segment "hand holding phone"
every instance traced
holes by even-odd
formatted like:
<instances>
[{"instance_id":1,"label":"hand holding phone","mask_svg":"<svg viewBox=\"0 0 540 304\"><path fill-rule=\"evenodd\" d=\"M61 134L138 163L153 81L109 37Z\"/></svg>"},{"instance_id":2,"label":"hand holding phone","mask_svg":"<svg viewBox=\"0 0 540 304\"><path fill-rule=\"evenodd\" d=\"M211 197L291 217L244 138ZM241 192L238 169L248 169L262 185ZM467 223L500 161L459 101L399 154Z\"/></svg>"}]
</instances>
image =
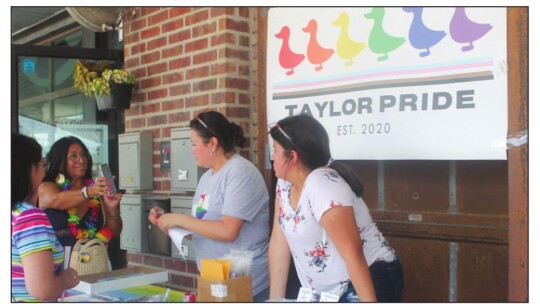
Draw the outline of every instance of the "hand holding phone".
<instances>
[{"instance_id":1,"label":"hand holding phone","mask_svg":"<svg viewBox=\"0 0 540 304\"><path fill-rule=\"evenodd\" d=\"M101 177L105 177L110 190L109 191L108 190L109 194L113 194L117 192L118 191L114 183L114 181L109 167L108 164L104 163L106 164L101 164L99 167L99 172Z\"/></svg>"}]
</instances>

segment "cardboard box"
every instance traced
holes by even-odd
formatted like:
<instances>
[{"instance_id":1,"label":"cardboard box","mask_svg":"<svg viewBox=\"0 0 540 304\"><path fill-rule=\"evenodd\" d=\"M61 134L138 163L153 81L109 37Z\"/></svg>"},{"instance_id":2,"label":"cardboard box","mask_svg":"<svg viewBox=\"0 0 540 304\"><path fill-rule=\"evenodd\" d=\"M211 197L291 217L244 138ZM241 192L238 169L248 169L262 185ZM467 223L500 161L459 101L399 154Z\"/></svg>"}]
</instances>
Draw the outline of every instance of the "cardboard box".
<instances>
[{"instance_id":1,"label":"cardboard box","mask_svg":"<svg viewBox=\"0 0 540 304\"><path fill-rule=\"evenodd\" d=\"M108 291L157 283L167 282L169 279L169 275L167 271L163 270L158 270L140 266L122 269L95 274L80 276L80 283L72 289L88 294L91 294Z\"/></svg>"},{"instance_id":2,"label":"cardboard box","mask_svg":"<svg viewBox=\"0 0 540 304\"><path fill-rule=\"evenodd\" d=\"M224 280L215 280L205 279L198 276L197 302L253 302L252 287L252 280L251 276L246 276L226 279Z\"/></svg>"}]
</instances>

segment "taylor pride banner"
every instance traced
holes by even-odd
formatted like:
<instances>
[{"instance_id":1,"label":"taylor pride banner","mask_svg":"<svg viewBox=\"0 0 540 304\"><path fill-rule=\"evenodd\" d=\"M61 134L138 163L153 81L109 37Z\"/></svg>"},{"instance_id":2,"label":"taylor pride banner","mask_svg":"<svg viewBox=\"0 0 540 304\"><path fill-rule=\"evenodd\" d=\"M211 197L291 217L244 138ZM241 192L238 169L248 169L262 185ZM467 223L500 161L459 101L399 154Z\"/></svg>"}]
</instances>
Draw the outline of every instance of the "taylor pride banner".
<instances>
[{"instance_id":1,"label":"taylor pride banner","mask_svg":"<svg viewBox=\"0 0 540 304\"><path fill-rule=\"evenodd\" d=\"M267 75L267 100L268 122L273 123L287 116L305 113L312 115L324 125L330 137L332 156L338 159L506 159L507 109L506 8L466 7L390 7L321 8L273 8L269 10L268 22Z\"/></svg>"}]
</instances>

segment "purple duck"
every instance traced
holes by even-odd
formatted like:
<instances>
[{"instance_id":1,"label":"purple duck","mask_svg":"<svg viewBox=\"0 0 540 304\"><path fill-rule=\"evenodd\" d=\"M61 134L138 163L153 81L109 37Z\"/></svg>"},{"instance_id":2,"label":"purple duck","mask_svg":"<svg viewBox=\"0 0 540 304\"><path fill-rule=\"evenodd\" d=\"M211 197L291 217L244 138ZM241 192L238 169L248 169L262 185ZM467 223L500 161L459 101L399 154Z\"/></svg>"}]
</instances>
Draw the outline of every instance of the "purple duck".
<instances>
[{"instance_id":1,"label":"purple duck","mask_svg":"<svg viewBox=\"0 0 540 304\"><path fill-rule=\"evenodd\" d=\"M450 35L453 40L459 43L468 43L468 45L462 47L461 50L464 52L474 49L473 42L481 38L494 27L490 24L480 24L475 22L471 20L466 16L464 7L456 7L455 11L450 23Z\"/></svg>"}]
</instances>

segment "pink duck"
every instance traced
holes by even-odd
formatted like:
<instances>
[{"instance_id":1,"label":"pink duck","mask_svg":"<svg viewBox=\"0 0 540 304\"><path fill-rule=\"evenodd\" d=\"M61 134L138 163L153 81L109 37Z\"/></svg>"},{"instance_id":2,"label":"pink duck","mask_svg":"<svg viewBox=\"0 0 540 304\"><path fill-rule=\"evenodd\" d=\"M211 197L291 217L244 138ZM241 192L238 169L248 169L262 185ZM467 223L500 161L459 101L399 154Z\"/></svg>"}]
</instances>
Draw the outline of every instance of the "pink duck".
<instances>
[{"instance_id":1,"label":"pink duck","mask_svg":"<svg viewBox=\"0 0 540 304\"><path fill-rule=\"evenodd\" d=\"M289 42L290 34L290 30L288 26L283 26L281 30L275 37L283 40L283 42L279 54L279 62L282 68L289 69L285 75L292 75L294 72L294 68L300 64L304 60L305 56L304 54L299 54L295 53L290 49Z\"/></svg>"},{"instance_id":2,"label":"pink duck","mask_svg":"<svg viewBox=\"0 0 540 304\"><path fill-rule=\"evenodd\" d=\"M464 52L474 49L473 42L481 38L494 27L490 24L480 24L472 21L466 16L464 7L456 7L455 11L450 23L450 35L453 40L459 43L466 43L470 44L465 46L460 49Z\"/></svg>"},{"instance_id":3,"label":"pink duck","mask_svg":"<svg viewBox=\"0 0 540 304\"><path fill-rule=\"evenodd\" d=\"M306 27L302 29L305 32L310 34L310 37L307 49L307 55L309 62L315 65L319 65L315 69L315 71L319 71L323 68L322 64L328 60L333 54L335 50L321 47L318 42L316 37L317 29L317 22L313 19L311 19Z\"/></svg>"}]
</instances>

